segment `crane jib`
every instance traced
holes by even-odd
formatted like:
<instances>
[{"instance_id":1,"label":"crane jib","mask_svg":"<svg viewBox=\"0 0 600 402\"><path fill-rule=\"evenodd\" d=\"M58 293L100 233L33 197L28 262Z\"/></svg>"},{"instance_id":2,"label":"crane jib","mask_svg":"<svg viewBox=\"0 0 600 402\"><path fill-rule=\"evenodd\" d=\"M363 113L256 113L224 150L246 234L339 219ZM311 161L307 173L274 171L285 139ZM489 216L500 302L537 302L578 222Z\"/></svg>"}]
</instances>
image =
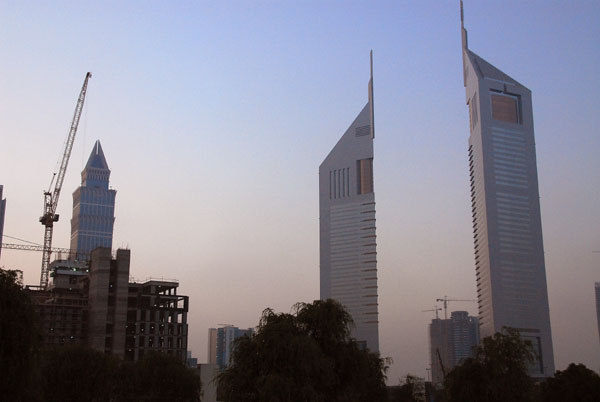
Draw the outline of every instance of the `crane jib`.
<instances>
[{"instance_id":1,"label":"crane jib","mask_svg":"<svg viewBox=\"0 0 600 402\"><path fill-rule=\"evenodd\" d=\"M79 123L84 103L87 90L88 81L92 75L89 71L85 77L83 85L78 98L69 132L62 157L61 163L54 182L54 190L44 193L44 214L39 220L45 227L40 284L41 288L46 288L48 284L48 270L52 246L53 223L58 221L59 216L55 214L57 207L61 190Z\"/></svg>"}]
</instances>

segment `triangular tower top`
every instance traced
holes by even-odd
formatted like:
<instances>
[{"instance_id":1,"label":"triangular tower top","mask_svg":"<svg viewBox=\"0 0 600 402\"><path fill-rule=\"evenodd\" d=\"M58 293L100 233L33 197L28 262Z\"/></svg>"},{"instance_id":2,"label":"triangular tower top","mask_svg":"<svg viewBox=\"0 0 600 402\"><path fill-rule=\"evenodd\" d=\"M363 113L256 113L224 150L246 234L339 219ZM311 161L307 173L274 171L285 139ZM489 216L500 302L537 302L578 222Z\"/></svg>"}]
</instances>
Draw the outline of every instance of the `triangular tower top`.
<instances>
[{"instance_id":1,"label":"triangular tower top","mask_svg":"<svg viewBox=\"0 0 600 402\"><path fill-rule=\"evenodd\" d=\"M521 85L515 80L469 49L468 44L468 38L467 31L464 26L464 12L463 1L461 0L460 5L461 31L461 35L463 55L464 85L467 86L467 61L470 61L476 74L481 78L487 78L504 82L516 85Z\"/></svg>"},{"instance_id":2,"label":"triangular tower top","mask_svg":"<svg viewBox=\"0 0 600 402\"><path fill-rule=\"evenodd\" d=\"M99 140L97 140L91 153L87 163L85 169L92 168L109 170L109 168L104 155L101 145Z\"/></svg>"}]
</instances>

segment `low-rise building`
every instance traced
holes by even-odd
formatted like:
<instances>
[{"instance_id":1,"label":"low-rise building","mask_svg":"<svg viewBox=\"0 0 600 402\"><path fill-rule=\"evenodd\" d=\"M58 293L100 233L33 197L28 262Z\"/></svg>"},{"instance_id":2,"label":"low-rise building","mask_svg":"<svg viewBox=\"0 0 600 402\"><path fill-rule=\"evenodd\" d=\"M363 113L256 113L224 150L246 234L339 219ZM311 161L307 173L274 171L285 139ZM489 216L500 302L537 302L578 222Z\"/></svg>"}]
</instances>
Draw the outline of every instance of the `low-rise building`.
<instances>
[{"instance_id":1,"label":"low-rise building","mask_svg":"<svg viewBox=\"0 0 600 402\"><path fill-rule=\"evenodd\" d=\"M90 261L57 260L49 266L51 281L46 290L36 286L29 286L25 289L30 295L39 320L42 333L42 349L71 344L81 344L102 352L122 357L127 360L139 360L147 350L154 350L174 355L184 361L186 357L188 332L187 317L189 297L177 294L178 282L152 279L141 282L129 281L130 251L121 249L116 251L114 259L109 248L97 248L92 252Z\"/></svg>"}]
</instances>

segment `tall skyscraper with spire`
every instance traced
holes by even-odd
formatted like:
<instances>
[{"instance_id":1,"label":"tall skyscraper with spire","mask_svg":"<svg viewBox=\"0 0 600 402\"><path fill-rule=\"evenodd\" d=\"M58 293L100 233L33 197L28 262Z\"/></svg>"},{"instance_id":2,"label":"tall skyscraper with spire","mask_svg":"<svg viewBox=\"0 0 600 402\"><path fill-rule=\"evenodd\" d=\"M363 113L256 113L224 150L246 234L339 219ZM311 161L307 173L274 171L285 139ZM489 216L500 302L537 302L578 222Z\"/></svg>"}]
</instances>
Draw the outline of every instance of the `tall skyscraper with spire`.
<instances>
[{"instance_id":1,"label":"tall skyscraper with spire","mask_svg":"<svg viewBox=\"0 0 600 402\"><path fill-rule=\"evenodd\" d=\"M109 188L109 178L111 172L106 161L100 142L96 141L86 165L81 174L82 178L82 184L73 194L73 211L71 223L71 250L76 250L77 254L84 253L77 258L87 258L89 253L97 247L105 247L112 248L113 228L115 219L114 212L116 190Z\"/></svg>"},{"instance_id":2,"label":"tall skyscraper with spire","mask_svg":"<svg viewBox=\"0 0 600 402\"><path fill-rule=\"evenodd\" d=\"M320 239L320 297L324 300L330 298L337 300L348 309L354 321L352 336L363 345L375 352L379 352L377 265L375 205L373 178L373 149L374 127L373 88L373 64L371 51L370 64L371 76L368 87L369 99L363 109L319 167Z\"/></svg>"},{"instance_id":3,"label":"tall skyscraper with spire","mask_svg":"<svg viewBox=\"0 0 600 402\"><path fill-rule=\"evenodd\" d=\"M481 338L491 336L506 326L516 328L523 338L531 341L539 358L530 368L530 374L540 377L554 375L554 362L543 246L531 96L530 90L468 49L467 32L464 27L463 5L461 0L461 22L464 82L470 119L469 160L476 274Z\"/></svg>"}]
</instances>

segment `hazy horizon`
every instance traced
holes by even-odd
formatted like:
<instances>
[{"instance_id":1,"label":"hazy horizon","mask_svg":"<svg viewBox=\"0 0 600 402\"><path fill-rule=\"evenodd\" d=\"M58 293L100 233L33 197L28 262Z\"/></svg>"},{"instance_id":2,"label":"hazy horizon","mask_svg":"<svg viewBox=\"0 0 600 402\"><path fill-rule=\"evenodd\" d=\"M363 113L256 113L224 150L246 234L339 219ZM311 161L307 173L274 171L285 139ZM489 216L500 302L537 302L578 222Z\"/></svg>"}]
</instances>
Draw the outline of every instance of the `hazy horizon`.
<instances>
[{"instance_id":1,"label":"hazy horizon","mask_svg":"<svg viewBox=\"0 0 600 402\"><path fill-rule=\"evenodd\" d=\"M113 248L131 248L131 276L175 278L180 281L179 293L190 296L188 349L202 362L206 362L207 330L221 323L255 327L264 308L288 312L295 302L319 298L318 167L367 101L370 49L374 52L375 125L374 180L377 213L380 353L393 359L388 382L396 385L398 377L411 373L427 378L429 359L427 328L437 298L476 299L467 151L469 131L463 84L458 1L308 2L297 4L266 1L229 3L91 2L3 2L0 6L0 83L1 183L7 201L4 234L42 244L42 200L58 161L86 71L92 71L88 95L60 199L52 246L69 247L73 192L95 141L100 140L111 172L110 186L117 190ZM543 233L555 362L559 371L573 361L600 370L600 346L595 309L594 282L600 281L600 239L600 136L600 83L596 77L600 67L600 4L585 1L557 2L529 1L464 2L470 49L532 90ZM2 249L0 267L23 270L26 284L38 285L42 253ZM449 310L477 311L476 303L449 303Z\"/></svg>"}]
</instances>

